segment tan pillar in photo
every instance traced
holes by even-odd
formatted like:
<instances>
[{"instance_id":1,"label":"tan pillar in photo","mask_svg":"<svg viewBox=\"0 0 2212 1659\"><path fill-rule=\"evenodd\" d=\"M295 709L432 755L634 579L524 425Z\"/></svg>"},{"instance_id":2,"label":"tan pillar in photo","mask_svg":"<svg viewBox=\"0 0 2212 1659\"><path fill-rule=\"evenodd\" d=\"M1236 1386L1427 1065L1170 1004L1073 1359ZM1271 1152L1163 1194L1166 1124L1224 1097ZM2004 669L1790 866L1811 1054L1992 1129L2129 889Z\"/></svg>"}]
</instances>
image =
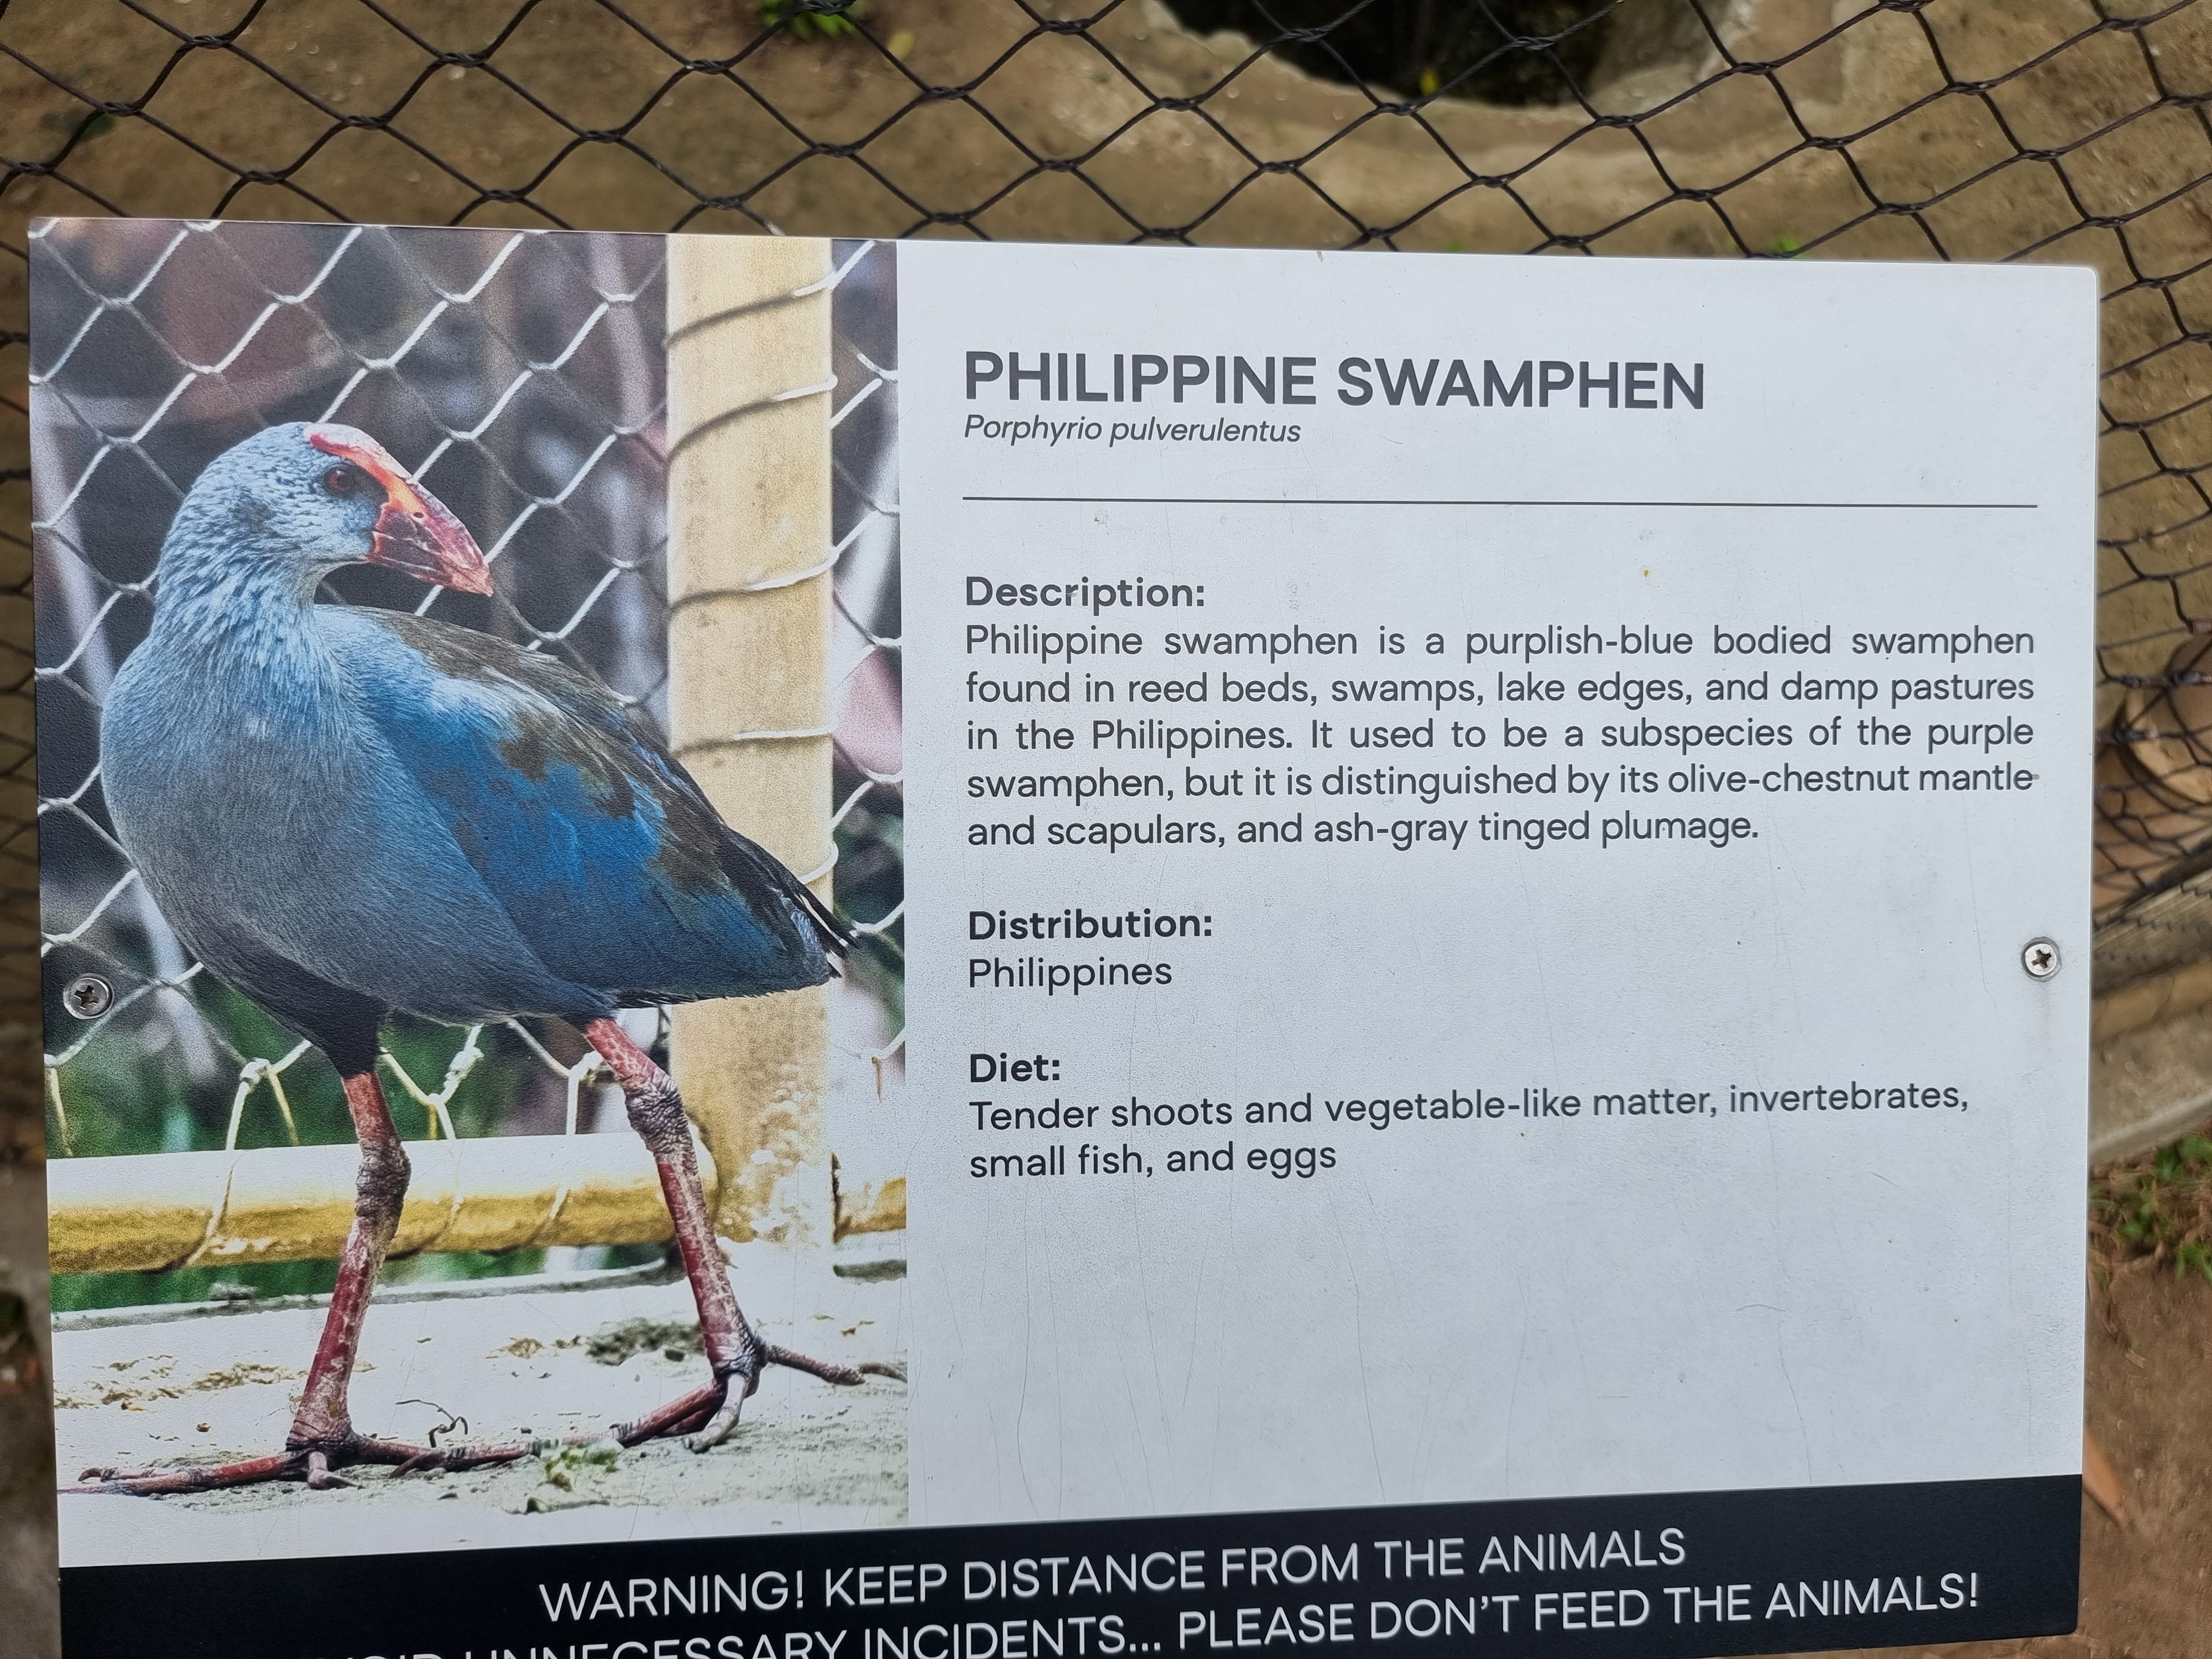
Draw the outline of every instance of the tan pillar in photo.
<instances>
[{"instance_id":1,"label":"tan pillar in photo","mask_svg":"<svg viewBox=\"0 0 2212 1659\"><path fill-rule=\"evenodd\" d=\"M677 236L668 240L670 710L674 750L727 822L830 896L831 752L827 662L831 617L830 316L829 243L814 239ZM826 1125L829 1052L825 988L692 1005L675 1012L672 1066L688 1109L721 1174L716 1231L731 1239L829 1244L832 1192Z\"/></svg>"}]
</instances>

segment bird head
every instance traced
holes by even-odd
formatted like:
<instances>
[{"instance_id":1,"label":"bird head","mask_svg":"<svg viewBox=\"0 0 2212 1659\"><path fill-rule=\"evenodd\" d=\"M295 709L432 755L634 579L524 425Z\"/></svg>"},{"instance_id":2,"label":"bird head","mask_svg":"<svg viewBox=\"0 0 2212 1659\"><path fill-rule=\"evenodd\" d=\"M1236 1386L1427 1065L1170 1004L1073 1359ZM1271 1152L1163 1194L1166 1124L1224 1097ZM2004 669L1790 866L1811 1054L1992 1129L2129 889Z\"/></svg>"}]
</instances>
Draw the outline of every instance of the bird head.
<instances>
[{"instance_id":1,"label":"bird head","mask_svg":"<svg viewBox=\"0 0 2212 1659\"><path fill-rule=\"evenodd\" d=\"M383 565L423 581L486 596L493 591L489 566L471 533L440 501L417 486L390 453L368 434L350 427L326 424L305 428L307 445L326 459L313 486L322 498L342 503L356 501L374 508L365 562Z\"/></svg>"},{"instance_id":2,"label":"bird head","mask_svg":"<svg viewBox=\"0 0 2212 1659\"><path fill-rule=\"evenodd\" d=\"M167 571L173 551L200 562L213 549L252 556L307 594L328 571L356 562L384 566L418 580L479 595L493 592L489 568L476 541L454 514L411 477L380 443L357 428L336 423L293 423L267 428L225 452L200 475L180 512L163 556Z\"/></svg>"}]
</instances>

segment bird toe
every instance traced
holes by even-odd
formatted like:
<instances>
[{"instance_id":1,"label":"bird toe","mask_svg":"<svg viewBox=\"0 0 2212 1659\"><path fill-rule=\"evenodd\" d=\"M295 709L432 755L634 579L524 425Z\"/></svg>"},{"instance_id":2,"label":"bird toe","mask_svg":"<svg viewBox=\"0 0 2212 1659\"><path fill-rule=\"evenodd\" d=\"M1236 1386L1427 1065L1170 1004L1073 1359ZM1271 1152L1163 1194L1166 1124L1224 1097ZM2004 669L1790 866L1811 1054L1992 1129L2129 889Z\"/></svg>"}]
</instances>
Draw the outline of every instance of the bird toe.
<instances>
[{"instance_id":1,"label":"bird toe","mask_svg":"<svg viewBox=\"0 0 2212 1659\"><path fill-rule=\"evenodd\" d=\"M355 1483L334 1473L331 1468L328 1454L319 1450L311 1453L308 1459L307 1483L311 1489L319 1491L351 1487Z\"/></svg>"},{"instance_id":2,"label":"bird toe","mask_svg":"<svg viewBox=\"0 0 2212 1659\"><path fill-rule=\"evenodd\" d=\"M720 1407L701 1431L684 1440L685 1446L695 1454L704 1454L720 1444L733 1432L738 1422L744 1396L732 1389Z\"/></svg>"}]
</instances>

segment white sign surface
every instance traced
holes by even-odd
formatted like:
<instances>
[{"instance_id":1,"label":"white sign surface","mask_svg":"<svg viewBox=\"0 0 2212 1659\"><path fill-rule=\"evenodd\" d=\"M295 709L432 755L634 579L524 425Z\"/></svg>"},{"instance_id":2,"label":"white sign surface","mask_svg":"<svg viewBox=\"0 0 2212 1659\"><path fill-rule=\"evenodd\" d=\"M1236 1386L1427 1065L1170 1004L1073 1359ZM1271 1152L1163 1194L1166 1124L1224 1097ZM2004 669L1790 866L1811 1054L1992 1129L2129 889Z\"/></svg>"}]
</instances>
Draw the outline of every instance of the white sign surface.
<instances>
[{"instance_id":1,"label":"white sign surface","mask_svg":"<svg viewBox=\"0 0 2212 1659\"><path fill-rule=\"evenodd\" d=\"M2078 1587L2092 728L2094 276L2088 270L1053 248L83 220L33 234L47 1037L63 1592L72 1654L139 1653L148 1606L251 1658L494 1652L765 1659L1131 1659L1250 1648L1633 1659L2022 1637L2070 1628ZM661 1238L663 1267L603 1255Z\"/></svg>"},{"instance_id":2,"label":"white sign surface","mask_svg":"<svg viewBox=\"0 0 2212 1659\"><path fill-rule=\"evenodd\" d=\"M2087 271L953 248L900 250L914 1095L914 1517L929 1522L2044 1476L2078 1470L2090 729L2093 282ZM2046 981L2023 968L2036 939L2063 965Z\"/></svg>"}]
</instances>

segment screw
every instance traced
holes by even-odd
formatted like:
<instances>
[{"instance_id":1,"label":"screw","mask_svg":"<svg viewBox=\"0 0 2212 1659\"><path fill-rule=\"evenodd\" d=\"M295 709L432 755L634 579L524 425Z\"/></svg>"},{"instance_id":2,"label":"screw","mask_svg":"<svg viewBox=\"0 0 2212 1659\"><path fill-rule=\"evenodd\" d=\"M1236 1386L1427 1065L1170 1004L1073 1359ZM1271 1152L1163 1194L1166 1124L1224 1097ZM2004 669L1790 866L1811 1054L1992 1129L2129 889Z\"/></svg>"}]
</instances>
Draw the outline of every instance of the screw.
<instances>
[{"instance_id":1,"label":"screw","mask_svg":"<svg viewBox=\"0 0 2212 1659\"><path fill-rule=\"evenodd\" d=\"M64 1004L70 1014L82 1020L95 1019L105 1014L113 1004L113 993L108 981L96 975L86 974L70 982L64 993Z\"/></svg>"},{"instance_id":2,"label":"screw","mask_svg":"<svg viewBox=\"0 0 2212 1659\"><path fill-rule=\"evenodd\" d=\"M2056 975L2061 967L2061 957L2057 945L2050 938L2039 936L2030 940L2023 946L2021 958L2023 969L2030 977L2038 981L2048 981Z\"/></svg>"}]
</instances>

